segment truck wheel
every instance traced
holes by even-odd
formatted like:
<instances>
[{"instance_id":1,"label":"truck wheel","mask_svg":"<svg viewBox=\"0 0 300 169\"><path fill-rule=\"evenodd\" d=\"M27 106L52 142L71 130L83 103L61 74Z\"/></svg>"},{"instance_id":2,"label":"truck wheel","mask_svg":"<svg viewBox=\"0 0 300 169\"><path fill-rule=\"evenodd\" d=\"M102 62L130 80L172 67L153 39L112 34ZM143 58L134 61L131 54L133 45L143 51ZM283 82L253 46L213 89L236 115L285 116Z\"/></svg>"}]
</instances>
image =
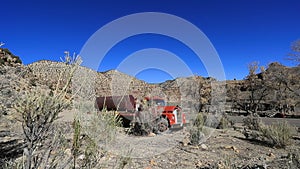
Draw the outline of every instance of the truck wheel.
<instances>
[{"instance_id":1,"label":"truck wheel","mask_svg":"<svg viewBox=\"0 0 300 169\"><path fill-rule=\"evenodd\" d=\"M167 130L168 128L168 121L164 118L162 118L158 121L157 126L158 132L163 132Z\"/></svg>"}]
</instances>

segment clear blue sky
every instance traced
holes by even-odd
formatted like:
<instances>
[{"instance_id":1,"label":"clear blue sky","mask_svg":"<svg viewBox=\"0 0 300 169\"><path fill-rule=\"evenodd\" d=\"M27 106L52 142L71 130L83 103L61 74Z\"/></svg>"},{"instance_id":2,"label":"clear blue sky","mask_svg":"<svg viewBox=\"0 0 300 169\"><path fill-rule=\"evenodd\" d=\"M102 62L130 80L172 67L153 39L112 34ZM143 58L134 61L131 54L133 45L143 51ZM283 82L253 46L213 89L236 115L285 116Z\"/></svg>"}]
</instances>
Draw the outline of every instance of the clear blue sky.
<instances>
[{"instance_id":1,"label":"clear blue sky","mask_svg":"<svg viewBox=\"0 0 300 169\"><path fill-rule=\"evenodd\" d=\"M122 0L54 0L30 0L24 1L2 0L1 7L0 41L5 43L4 47L8 48L16 55L20 56L25 65L40 60L57 60L67 51L79 53L85 43L92 34L106 24L118 18L131 14L141 12L162 12L178 16L192 23L204 32L216 49L223 65L227 79L243 79L247 73L247 64L253 61L258 61L262 66L274 61L290 66L294 64L284 59L290 50L291 42L300 38L300 0L294 0L216 0ZM157 48L167 50L179 56L189 66L193 73L207 77L206 71L191 49L177 40L161 35L145 34L135 36L125 39L116 45L108 52L99 68L100 71L114 69L129 55L136 51L149 48ZM150 82L161 82L172 78L168 73L155 69L141 72L135 76L140 79Z\"/></svg>"}]
</instances>

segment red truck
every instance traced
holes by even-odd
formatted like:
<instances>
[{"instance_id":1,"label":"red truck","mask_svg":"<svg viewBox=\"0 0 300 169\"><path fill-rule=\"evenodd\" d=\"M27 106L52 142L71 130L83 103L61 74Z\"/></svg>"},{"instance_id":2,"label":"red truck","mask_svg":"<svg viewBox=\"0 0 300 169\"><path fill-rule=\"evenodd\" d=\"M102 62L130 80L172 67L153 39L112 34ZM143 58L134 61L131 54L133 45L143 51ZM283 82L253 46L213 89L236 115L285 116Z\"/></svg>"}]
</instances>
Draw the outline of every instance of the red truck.
<instances>
[{"instance_id":1,"label":"red truck","mask_svg":"<svg viewBox=\"0 0 300 169\"><path fill-rule=\"evenodd\" d=\"M129 127L131 122L135 122L143 115L150 112L152 122L155 122L156 128L161 132L165 131L169 128L172 128L180 126L182 127L186 122L186 117L182 110L179 106L174 106L166 105L165 99L158 97L145 97L141 102L145 103L141 103L131 95L126 95L122 96L116 96L96 97L96 105L99 111L105 110L110 111L116 111L122 119L123 125L125 127Z\"/></svg>"}]
</instances>

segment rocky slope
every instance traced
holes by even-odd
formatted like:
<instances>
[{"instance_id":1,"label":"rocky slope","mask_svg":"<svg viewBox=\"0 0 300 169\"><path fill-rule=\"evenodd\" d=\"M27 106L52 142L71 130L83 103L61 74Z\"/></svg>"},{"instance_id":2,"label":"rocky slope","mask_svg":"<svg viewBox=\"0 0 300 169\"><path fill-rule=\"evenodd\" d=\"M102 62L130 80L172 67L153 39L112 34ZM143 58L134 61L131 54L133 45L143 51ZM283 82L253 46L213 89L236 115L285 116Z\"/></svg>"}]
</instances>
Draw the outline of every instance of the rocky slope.
<instances>
[{"instance_id":1,"label":"rocky slope","mask_svg":"<svg viewBox=\"0 0 300 169\"><path fill-rule=\"evenodd\" d=\"M154 95L163 97L172 104L179 104L185 107L192 107L197 111L201 110L203 111L208 110L207 105L212 105L212 98L217 100L218 94L226 92L226 101L226 108L228 111L233 104L234 100L233 96L239 96L240 101L249 99L249 89L247 89L246 80L235 80L223 82L218 82L212 78L206 78L199 76L179 78L158 84L149 84L144 81L136 79L136 78L115 70L103 72L97 72L85 67L81 67L75 72L75 76L72 80L73 85L69 90L70 96L75 89L80 88L89 96L104 96L113 95L132 94L134 97L141 98L145 96ZM12 89L8 91L6 88L0 91L7 94L4 98L8 97L12 99L3 99L1 107L9 107L9 103L14 99L9 94L14 93L16 88L27 86L14 83L26 83L30 86L35 86L40 85L45 86L53 90L57 87L61 87L67 82L69 71L69 65L61 62L56 62L43 60L25 66L21 64L21 60L6 49L1 49L0 56L2 64L1 68L2 86L10 86ZM268 102L274 102L279 99L282 100L282 104L287 103L293 103L299 110L299 92L300 88L299 85L300 67L287 67L275 62L269 65L265 72L269 79L275 78L285 80L281 83L288 83L288 87L293 91L293 97L281 94L280 99L278 92L272 91L267 98ZM226 88L221 92L217 91L222 89L223 84ZM262 76L258 73L258 77ZM214 85L214 92L212 87ZM283 94L285 91L281 91Z\"/></svg>"},{"instance_id":2,"label":"rocky slope","mask_svg":"<svg viewBox=\"0 0 300 169\"><path fill-rule=\"evenodd\" d=\"M19 57L12 54L8 49L4 48L0 48L0 66L3 65L10 66L14 66L21 65L22 63L22 62Z\"/></svg>"},{"instance_id":3,"label":"rocky slope","mask_svg":"<svg viewBox=\"0 0 300 169\"><path fill-rule=\"evenodd\" d=\"M19 132L21 125L17 120L19 115L15 113L13 107L16 100L21 97L23 93L33 87L30 83L31 81L29 77L30 72L26 66L22 65L18 57L13 55L6 49L0 48L0 166L5 158L15 157L22 154L22 149L24 146L21 133Z\"/></svg>"},{"instance_id":4,"label":"rocky slope","mask_svg":"<svg viewBox=\"0 0 300 169\"><path fill-rule=\"evenodd\" d=\"M80 67L73 79L74 86L77 85L86 90L90 90L90 94L92 93L96 96L121 95L126 94L131 94L135 97L140 98L151 95L160 96L164 98L172 104L176 104L195 109L192 111L206 111L213 104L211 98L216 99L221 98L220 93L226 98L225 109L229 111L233 107L234 97L239 96L239 101L248 102L249 100L250 93L245 80L235 80L223 82L218 82L212 78L206 78L199 76L179 78L158 84L149 84L144 81L136 79L136 78L115 70L112 70L104 72L97 72L85 67ZM280 99L278 93L275 88L270 91L266 97L264 103L276 104L282 104L283 105L289 103L295 105L298 112L300 106L299 101L299 85L300 67L287 67L275 62L269 65L264 74L268 77L270 89L273 83L280 78L284 81L281 83L287 83L291 90L295 92L286 92L286 95L281 94ZM66 64L58 62L46 61L39 61L25 66L30 69L35 77L36 81L41 84L46 85L51 89L55 88L58 81L63 85L68 73L66 68ZM258 74L258 78L263 75ZM214 89L212 89L212 85L214 85ZM69 92L73 92L71 88ZM281 86L282 90L284 86ZM278 100L282 101L279 103ZM284 91L279 92L284 93Z\"/></svg>"},{"instance_id":5,"label":"rocky slope","mask_svg":"<svg viewBox=\"0 0 300 169\"><path fill-rule=\"evenodd\" d=\"M186 129L178 131L170 131L156 137L148 138L138 137L134 139L138 142L143 140L152 145L154 143L158 145L153 152L158 152L169 145L165 143L172 143L172 146L168 150L147 158L134 158L124 162L127 168L225 168L232 164L241 168L257 168L257 165L266 168L285 168L289 163L299 168L299 155L294 157L291 151L299 151L299 141L298 137L293 140L295 147L288 147L288 149L277 149L246 140L241 133L232 129L220 130L216 130L212 135L207 142L199 146L190 146L182 143L182 136L187 134ZM212 107L200 107L203 105L211 105L218 102L221 97L226 98L226 105L231 105L233 100L232 94L239 97L240 100L246 100L249 96L249 92L247 88L245 80L238 80L222 82L218 82L212 78L206 78L198 76L174 79L158 84L149 84L130 76L114 70L103 72L96 72L90 69L80 66L72 80L72 85L69 89L70 96L75 91L80 94L84 98L90 98L94 96L131 94L138 98L143 96L154 95L164 97L170 102L174 104L181 103L185 109L187 107L196 110L212 110ZM39 61L26 66L21 64L19 60L9 52L1 50L0 54L2 63L0 67L0 160L0 166L3 159L13 157L22 155L24 146L20 123L16 120L19 116L14 111L13 107L16 100L21 97L23 93L37 87L53 90L64 85L68 79L69 70L70 65L64 63L48 61ZM266 74L272 79L274 77L281 79L291 88L286 91L281 91L287 93L294 92L293 97L289 97L290 100L285 100L283 96L288 97L288 95L274 95L277 93L271 93L267 101L279 99L283 101L295 102L299 102L299 95L297 98L297 92L299 92L299 85L300 67L289 68L277 63L269 64ZM119 158L114 153L100 158L100 162L104 162L106 168L113 168ZM146 149L143 144L140 144L139 150L144 151L154 147L149 146ZM227 90L227 95L222 95L222 86L225 86ZM119 135L125 139L133 140L131 138L123 135ZM232 89L237 89L238 93L231 92ZM257 77L262 78L263 74ZM67 127L71 128L71 124Z\"/></svg>"}]
</instances>

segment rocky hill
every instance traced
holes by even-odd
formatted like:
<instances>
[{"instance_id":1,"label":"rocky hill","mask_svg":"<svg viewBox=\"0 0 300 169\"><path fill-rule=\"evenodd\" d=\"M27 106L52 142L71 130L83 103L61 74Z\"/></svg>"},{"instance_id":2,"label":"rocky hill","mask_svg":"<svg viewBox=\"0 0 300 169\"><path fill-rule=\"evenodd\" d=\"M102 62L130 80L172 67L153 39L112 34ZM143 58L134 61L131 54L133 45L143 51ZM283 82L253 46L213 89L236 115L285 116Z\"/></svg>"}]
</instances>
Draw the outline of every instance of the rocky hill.
<instances>
[{"instance_id":1,"label":"rocky hill","mask_svg":"<svg viewBox=\"0 0 300 169\"><path fill-rule=\"evenodd\" d=\"M16 66L22 64L22 62L19 57L12 54L8 49L4 48L0 48L0 67L1 65L12 66Z\"/></svg>"},{"instance_id":2,"label":"rocky hill","mask_svg":"<svg viewBox=\"0 0 300 169\"><path fill-rule=\"evenodd\" d=\"M261 72L252 76L253 77L247 77L243 80L237 81L226 81L227 91L227 103L232 105L233 108L244 109L242 106L252 105L253 106L257 106L257 110L269 110L288 113L300 113L300 66L292 67L288 67L276 62L273 63L269 64L267 68Z\"/></svg>"},{"instance_id":3,"label":"rocky hill","mask_svg":"<svg viewBox=\"0 0 300 169\"><path fill-rule=\"evenodd\" d=\"M248 102L250 93L249 84L247 87L247 77L243 80L235 80L223 82L218 82L212 78L206 78L198 76L179 78L158 84L149 84L144 81L135 78L118 71L114 70L103 72L97 72L88 68L80 66L75 72L75 76L72 80L72 86L69 90L70 95L77 88L81 88L84 97L118 95L131 94L135 97L140 98L152 95L163 97L172 104L180 104L185 107L192 107L197 111L201 110L203 111L208 110L207 105L211 105L212 98L216 98L216 92L212 94L212 85L217 86L221 89L222 83L226 88L222 93L226 92L226 109L229 110L234 106L234 102ZM65 63L60 62L46 61L46 60L35 62L26 66L22 65L21 60L6 49L1 49L0 56L2 64L1 68L3 81L2 86L9 86L13 88L23 87L27 85L14 84L23 82L31 86L41 85L52 90L58 87L62 87L68 79L69 69L70 65ZM291 103L299 107L299 87L300 67L287 67L275 62L270 64L264 73L257 74L258 79L268 78L268 86L270 90L264 101L266 102L279 104L278 99L284 104ZM13 100L5 99L1 103L2 107L10 107L4 102L10 102ZM276 89L274 83L282 83ZM7 89L2 89L2 94ZM14 79L14 77L19 78L15 80L7 80ZM9 93L14 93L13 89Z\"/></svg>"},{"instance_id":4,"label":"rocky hill","mask_svg":"<svg viewBox=\"0 0 300 169\"><path fill-rule=\"evenodd\" d=\"M211 90L210 85L212 78L204 78L199 76L183 78L179 78L158 84L150 84L131 76L125 74L116 70L111 70L104 72L97 72L85 67L80 67L76 72L72 82L74 86L80 86L85 89L93 90L85 93L95 94L97 96L124 95L128 95L130 94L137 98L142 98L146 96L159 96L164 98L172 104L176 104L195 105L199 106L197 102L208 103L209 99L208 97ZM27 66L32 72L37 83L46 85L53 90L58 82L61 81L60 84L64 84L68 73L67 68L69 66L61 62L45 61L45 60L30 64ZM185 100L185 103L180 102Z\"/></svg>"},{"instance_id":5,"label":"rocky hill","mask_svg":"<svg viewBox=\"0 0 300 169\"><path fill-rule=\"evenodd\" d=\"M136 78L115 70L103 72L97 72L85 67L79 67L75 74L75 78L72 79L73 86L69 90L70 95L74 89L79 86L84 90L87 95L103 96L114 95L132 94L134 97L141 98L145 96L154 95L163 97L169 102L175 104L180 104L186 107L198 107L194 110L204 110L205 105L210 105L212 88L212 83L220 83L212 78L206 78L199 76L188 77L171 80L158 84L149 84L144 81L136 79ZM53 90L57 87L62 87L68 79L69 69L70 65L60 62L46 61L46 60L35 62L26 66L22 65L22 61L18 57L14 55L7 49L0 48L0 53L2 77L2 86L10 86L16 88L19 86L24 88L24 85L17 85L14 83L26 83L31 86L43 85ZM287 67L275 62L270 64L264 73L257 74L257 78L268 78L271 84L276 82L283 84L278 89L271 91L266 98L270 102L279 102L275 100L281 99L282 104L292 103L297 106L299 105L299 85L300 67ZM239 96L238 100L246 102L249 97L249 87L246 80L240 80L226 81L226 88L227 92L226 97L227 104L228 109L233 106L233 102L237 101L233 96ZM4 102L10 102L13 100L5 99L1 103L2 107L11 107ZM12 79L15 77L23 79L12 80L8 80L8 76ZM2 89L1 92L6 92L6 89ZM289 95L296 95L290 98ZM285 92L290 94L284 95ZM16 91L11 91L10 94ZM6 108L0 108L4 110Z\"/></svg>"},{"instance_id":6,"label":"rocky hill","mask_svg":"<svg viewBox=\"0 0 300 169\"><path fill-rule=\"evenodd\" d=\"M277 63L271 63L263 73L256 74L252 80L247 77L243 80L236 80L220 82L215 79L198 76L179 78L158 84L150 84L118 71L114 70L103 72L97 72L85 67L80 67L76 70L66 97L70 97L74 92L82 98L87 99L99 96L131 94L138 98L151 95L163 97L172 104L181 104L184 109L188 108L193 111L216 111L214 105L224 104L222 111L226 110L230 111L235 108L236 104L244 105L249 103L252 89L256 87L252 95L259 95L267 89L268 93L261 102L265 105L283 105L292 104L296 105L295 112L299 112L300 67L287 67ZM57 88L62 88L68 80L68 75L72 69L72 65L66 63L49 61L41 61L26 65L22 65L20 60L9 52L1 50L0 55L3 62L0 66L0 164L6 159L20 157L25 146L20 122L17 120L20 115L15 112L13 108L14 104L18 98L22 97L24 93L36 88L42 88L46 90L54 90ZM275 166L281 168L288 162L289 158L284 156L290 150L285 150L279 151L275 149L261 145L257 145L245 139L241 133L231 130L221 131L217 131L207 142L199 147L177 145L179 140L174 141L174 147L164 155L157 156L152 159L133 159L131 165L135 168L142 168L150 163L151 168L199 168L207 164L208 168L213 168L211 164L222 161L222 156L227 156L229 151L231 157L236 157L229 162L233 162L241 166L247 163L248 165L265 163L271 166ZM169 132L150 139L152 146L155 141L160 142L155 147L155 152L170 146L169 138L181 137L188 131L184 130L179 132ZM144 147L143 143L139 140L136 142L141 144L140 151L147 151L151 146ZM100 158L113 164L116 160L110 157ZM296 147L299 147L299 137L294 140ZM72 133L69 125L66 129L68 134ZM148 140L149 138L138 137L135 139L141 139ZM166 137L167 141L159 140ZM275 164L273 159L280 164ZM221 99L225 98L226 103ZM272 158L270 161L266 158ZM128 137L132 141L132 137ZM204 158L211 158L208 160Z\"/></svg>"},{"instance_id":7,"label":"rocky hill","mask_svg":"<svg viewBox=\"0 0 300 169\"><path fill-rule=\"evenodd\" d=\"M8 158L17 156L23 152L22 148L24 147L21 134L16 131L20 131L21 124L17 121L19 114L16 113L13 108L15 101L23 95L25 91L28 91L35 86L31 84L31 77L29 69L25 66L21 64L21 60L17 57L13 55L6 49L0 48L0 146L0 167L4 157Z\"/></svg>"}]
</instances>

